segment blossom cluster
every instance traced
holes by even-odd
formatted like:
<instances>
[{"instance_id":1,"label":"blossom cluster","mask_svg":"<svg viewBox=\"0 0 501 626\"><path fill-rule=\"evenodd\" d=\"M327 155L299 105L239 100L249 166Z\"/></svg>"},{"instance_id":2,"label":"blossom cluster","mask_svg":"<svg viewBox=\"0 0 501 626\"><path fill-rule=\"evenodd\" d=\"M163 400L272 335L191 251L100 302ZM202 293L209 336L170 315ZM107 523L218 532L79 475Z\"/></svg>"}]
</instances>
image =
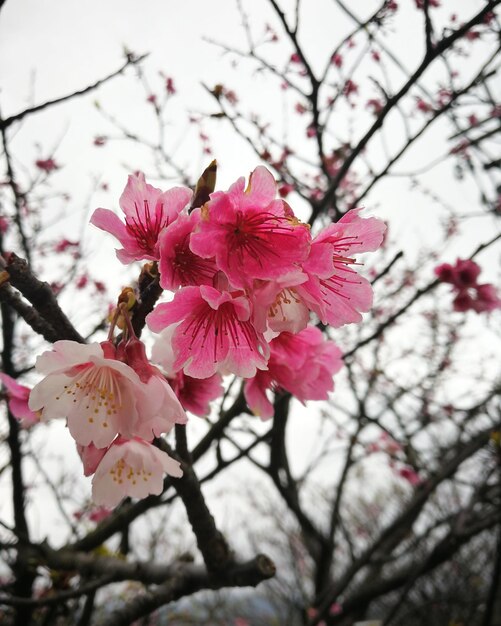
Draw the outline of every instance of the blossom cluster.
<instances>
[{"instance_id":1,"label":"blossom cluster","mask_svg":"<svg viewBox=\"0 0 501 626\"><path fill-rule=\"evenodd\" d=\"M167 331L173 356L168 370L184 384L186 379L211 379L215 389L214 376L230 373L244 378L246 399L251 409L263 417L272 417L273 408L266 394L269 389L286 389L302 400L326 398L333 385L332 376L342 365L340 350L309 324L311 312L323 323L336 327L361 320L361 312L369 310L372 302L372 286L354 270L356 253L378 249L386 227L378 218L361 218L359 209L348 212L339 222L329 225L313 238L309 227L301 222L283 199L277 199L277 185L271 173L264 167L257 167L251 175L248 186L242 177L226 191L213 192L204 207L188 210L191 193L188 189L176 188L163 192L146 183L143 175L131 176L119 203L125 215L125 224L110 210L98 209L91 218L92 223L116 236L122 245L116 254L122 262L145 259L158 261L161 287L174 292L173 300L159 304L147 318L148 327L155 332Z\"/></svg>"},{"instance_id":2,"label":"blossom cluster","mask_svg":"<svg viewBox=\"0 0 501 626\"><path fill-rule=\"evenodd\" d=\"M163 370L150 364L141 341L136 337L125 304L120 310L125 322L123 335L113 342L113 326L107 342L84 345L62 340L37 359L37 370L45 376L30 393L29 408L43 420L66 417L70 433L76 441L86 475L93 475L93 499L97 504L113 506L125 495L138 497L161 492L163 472L178 477L182 474L179 463L153 445L153 439L186 422L185 409L201 417L209 413L209 403L223 394L222 376L230 374L244 378L244 393L249 408L264 419L273 417L272 391L287 391L301 401L326 399L334 387L333 376L342 366L342 351L311 322L337 327L359 321L372 304L372 286L356 272L357 254L378 249L382 241L386 225L376 218L363 218L357 208L313 236L308 225L301 222L284 199L278 198L276 181L264 166L254 169L247 185L241 177L226 191L211 192L203 207L192 207L192 191L180 186L164 192L147 183L143 174L130 175L120 201L124 222L109 209L96 209L90 223L115 236L121 244L116 256L123 264L146 260L158 267L160 287L172 293L169 301L160 302L145 319L150 330L158 334L151 357Z\"/></svg>"},{"instance_id":3,"label":"blossom cluster","mask_svg":"<svg viewBox=\"0 0 501 626\"><path fill-rule=\"evenodd\" d=\"M497 294L495 287L489 283L478 284L478 280L481 270L478 264L471 260L458 258L454 266L447 263L442 264L436 267L434 271L440 281L452 285L455 296L453 302L453 307L455 311L462 312L472 310L478 313L490 312L501 307L501 300Z\"/></svg>"}]
</instances>

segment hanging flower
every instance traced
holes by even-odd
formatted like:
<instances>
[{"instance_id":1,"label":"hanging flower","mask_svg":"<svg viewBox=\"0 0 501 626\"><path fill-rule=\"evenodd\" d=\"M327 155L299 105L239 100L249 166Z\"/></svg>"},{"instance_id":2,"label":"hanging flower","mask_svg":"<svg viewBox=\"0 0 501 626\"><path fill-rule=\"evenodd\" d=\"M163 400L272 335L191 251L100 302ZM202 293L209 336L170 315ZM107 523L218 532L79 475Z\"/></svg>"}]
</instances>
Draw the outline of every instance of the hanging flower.
<instances>
[{"instance_id":1,"label":"hanging flower","mask_svg":"<svg viewBox=\"0 0 501 626\"><path fill-rule=\"evenodd\" d=\"M92 483L92 499L96 504L111 507L115 506L125 497L145 498L149 494L159 495L163 489L163 477L165 473L177 478L181 477L183 473L179 462L173 459L169 455L147 442L137 438L130 440L119 438L108 449L97 467Z\"/></svg>"}]
</instances>

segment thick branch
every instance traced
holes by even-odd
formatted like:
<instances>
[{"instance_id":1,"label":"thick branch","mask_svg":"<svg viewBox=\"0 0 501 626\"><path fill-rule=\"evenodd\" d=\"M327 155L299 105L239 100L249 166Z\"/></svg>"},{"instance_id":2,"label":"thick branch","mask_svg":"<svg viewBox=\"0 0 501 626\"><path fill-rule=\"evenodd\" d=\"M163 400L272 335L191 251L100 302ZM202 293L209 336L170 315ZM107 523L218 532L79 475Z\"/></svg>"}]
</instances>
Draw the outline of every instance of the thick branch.
<instances>
[{"instance_id":1,"label":"thick branch","mask_svg":"<svg viewBox=\"0 0 501 626\"><path fill-rule=\"evenodd\" d=\"M85 342L73 326L60 307L54 294L48 283L41 281L34 276L29 267L26 261L22 259L13 253L10 253L5 268L10 277L9 282L22 293L25 298L31 303L41 316L56 332L58 339L64 339L76 341L80 343Z\"/></svg>"}]
</instances>

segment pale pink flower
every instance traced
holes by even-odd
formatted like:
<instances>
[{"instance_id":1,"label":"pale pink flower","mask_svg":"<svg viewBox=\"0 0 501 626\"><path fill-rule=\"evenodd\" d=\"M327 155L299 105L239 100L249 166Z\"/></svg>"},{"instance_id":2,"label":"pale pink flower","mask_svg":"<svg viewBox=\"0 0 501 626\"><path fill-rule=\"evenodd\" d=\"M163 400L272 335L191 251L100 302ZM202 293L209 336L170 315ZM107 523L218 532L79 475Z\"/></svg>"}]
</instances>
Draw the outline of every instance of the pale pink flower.
<instances>
[{"instance_id":1,"label":"pale pink flower","mask_svg":"<svg viewBox=\"0 0 501 626\"><path fill-rule=\"evenodd\" d=\"M161 388L162 383L152 378L146 385L130 366L116 359L115 349L110 342L97 343L86 345L64 340L55 343L52 351L45 352L37 358L36 369L46 377L35 386L30 395L29 405L32 410L41 410L41 419L67 418L70 433L79 445L86 446L93 442L98 449L109 445L118 433L129 438L141 434L150 439L170 429L177 418L180 407L172 391Z\"/></svg>"},{"instance_id":2,"label":"pale pink flower","mask_svg":"<svg viewBox=\"0 0 501 626\"><path fill-rule=\"evenodd\" d=\"M95 503L109 507L115 506L125 497L145 498L149 494L159 495L163 489L163 473L179 478L183 474L179 462L173 459L167 454L147 442L136 438L129 440L120 438L111 445L98 466L92 481L92 498Z\"/></svg>"},{"instance_id":3,"label":"pale pink flower","mask_svg":"<svg viewBox=\"0 0 501 626\"><path fill-rule=\"evenodd\" d=\"M16 380L4 373L0 373L0 380L6 389L6 393L8 400L9 409L13 416L18 419L23 427L27 428L39 422L40 418L38 413L31 410L28 405L28 401L31 389L23 385L20 385Z\"/></svg>"},{"instance_id":4,"label":"pale pink flower","mask_svg":"<svg viewBox=\"0 0 501 626\"><path fill-rule=\"evenodd\" d=\"M270 357L268 363L268 370L263 372L259 371L252 379L245 381L244 391L247 403L254 413L265 419L273 416L273 406L266 394L268 390L287 390L302 402L309 400L328 400L328 393L334 389L333 375L342 368L343 363L341 350L331 341L325 340L319 328L311 326L294 335L285 331L270 342Z\"/></svg>"},{"instance_id":5,"label":"pale pink flower","mask_svg":"<svg viewBox=\"0 0 501 626\"><path fill-rule=\"evenodd\" d=\"M182 286L207 284L212 285L214 276L217 271L215 261L211 258L203 258L193 253L190 248L190 239L193 232L200 222L200 210L195 210L189 215L180 214L177 219L170 227L163 230L158 239L160 260L159 266L160 276L160 285L165 289L173 291Z\"/></svg>"},{"instance_id":6,"label":"pale pink flower","mask_svg":"<svg viewBox=\"0 0 501 626\"><path fill-rule=\"evenodd\" d=\"M347 323L359 322L362 318L361 313L369 310L372 304L372 287L366 279L358 275L353 268L357 263L353 255L361 252L374 251L381 245L386 227L382 221L376 218L363 218L359 216L360 209L354 209L345 214L339 221L322 230L313 241L309 258L302 267L309 277L308 281L296 287L298 294L323 323L328 323L336 328Z\"/></svg>"},{"instance_id":7,"label":"pale pink flower","mask_svg":"<svg viewBox=\"0 0 501 626\"><path fill-rule=\"evenodd\" d=\"M182 187L175 187L165 192L146 183L143 173L128 176L128 182L119 200L120 206L125 215L125 223L111 210L100 208L95 210L90 220L92 224L116 237L124 248L117 250L117 256L121 262L125 264L135 260L159 260L158 237L161 231L175 220L180 212L189 204L192 194L190 189Z\"/></svg>"},{"instance_id":8,"label":"pale pink flower","mask_svg":"<svg viewBox=\"0 0 501 626\"><path fill-rule=\"evenodd\" d=\"M277 333L284 332L296 333L304 329L308 325L310 312L308 308L298 294L295 287L303 283L308 279L307 275L299 271L285 275L281 278L274 281L256 281L252 291L253 311L253 323L259 331L265 333L268 328Z\"/></svg>"},{"instance_id":9,"label":"pale pink flower","mask_svg":"<svg viewBox=\"0 0 501 626\"><path fill-rule=\"evenodd\" d=\"M256 374L256 368L265 370L268 347L263 335L254 328L251 321L251 305L248 299L241 295L234 296L228 292L221 292L211 286L203 285L199 287L186 287L177 292L172 302L159 304L147 317L147 323L151 330L158 332L171 325L180 322L173 332L172 347L176 357L173 366L176 371L182 368L184 373L195 378L208 378L217 372L224 373L232 373L238 376L250 377Z\"/></svg>"},{"instance_id":10,"label":"pale pink flower","mask_svg":"<svg viewBox=\"0 0 501 626\"><path fill-rule=\"evenodd\" d=\"M227 192L214 192L209 202L203 207L199 230L191 236L190 247L195 254L205 258L215 257L217 268L225 273L233 287L242 288L252 284L253 279L271 280L296 269L298 263L307 258L311 239L308 227L297 220L288 205L282 199L276 199L277 185L271 173L265 167L259 166L252 173L246 190L244 177L235 182Z\"/></svg>"}]
</instances>

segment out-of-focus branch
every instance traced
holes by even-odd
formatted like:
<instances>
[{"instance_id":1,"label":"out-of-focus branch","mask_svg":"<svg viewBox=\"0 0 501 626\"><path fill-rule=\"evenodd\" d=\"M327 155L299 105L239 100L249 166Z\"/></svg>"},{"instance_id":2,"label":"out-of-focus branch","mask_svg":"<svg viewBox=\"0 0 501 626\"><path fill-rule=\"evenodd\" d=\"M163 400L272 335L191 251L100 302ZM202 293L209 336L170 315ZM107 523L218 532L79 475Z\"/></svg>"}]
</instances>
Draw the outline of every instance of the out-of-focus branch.
<instances>
[{"instance_id":1,"label":"out-of-focus branch","mask_svg":"<svg viewBox=\"0 0 501 626\"><path fill-rule=\"evenodd\" d=\"M346 157L336 174L330 182L329 187L321 199L313 205L313 209L309 220L312 224L318 215L326 209L331 203L335 203L336 190L356 159L363 151L371 139L382 126L385 119L390 112L415 84L433 62L469 31L472 27L480 23L487 13L491 12L494 8L500 4L501 0L489 0L481 10L470 20L435 44L431 51L427 51L422 61L418 67L397 93L390 97L384 105L375 121Z\"/></svg>"},{"instance_id":2,"label":"out-of-focus branch","mask_svg":"<svg viewBox=\"0 0 501 626\"><path fill-rule=\"evenodd\" d=\"M365 567L370 564L371 560L379 555L389 555L404 539L421 512L423 507L431 495L440 484L454 475L463 462L469 459L488 442L492 431L492 427L480 432L469 440L455 448L444 461L436 473L432 476L416 491L414 496L401 513L381 533L377 540L375 540L331 587L325 594L319 607L318 614L311 621L311 625L317 624L328 612L330 606L344 591L356 575Z\"/></svg>"},{"instance_id":3,"label":"out-of-focus branch","mask_svg":"<svg viewBox=\"0 0 501 626\"><path fill-rule=\"evenodd\" d=\"M11 288L9 284L5 284L0 287L0 300L15 310L34 331L42 336L49 342L55 342L60 338L52 326L43 318L39 314L36 309L22 300L18 293Z\"/></svg>"},{"instance_id":4,"label":"out-of-focus branch","mask_svg":"<svg viewBox=\"0 0 501 626\"><path fill-rule=\"evenodd\" d=\"M146 54L136 56L131 53L127 53L125 62L116 70L103 78L80 90L75 91L59 98L54 99L24 110L12 116L6 118L0 121L0 128L5 129L14 123L23 119L27 116L36 113L45 109L80 96L85 95L94 91L107 82L121 74L130 66L136 65L142 62L148 55Z\"/></svg>"},{"instance_id":5,"label":"out-of-focus branch","mask_svg":"<svg viewBox=\"0 0 501 626\"><path fill-rule=\"evenodd\" d=\"M31 252L28 238L25 229L25 225L23 221L23 210L26 204L26 196L20 189L15 177L10 150L8 142L6 129L2 125L2 118L0 114L0 128L6 165L7 183L11 190L14 197L14 204L15 208L14 219L19 235L23 252L30 263L31 261Z\"/></svg>"},{"instance_id":6,"label":"out-of-focus branch","mask_svg":"<svg viewBox=\"0 0 501 626\"><path fill-rule=\"evenodd\" d=\"M136 620L173 601L204 589L220 589L226 587L239 587L256 586L261 582L274 576L275 570L274 564L265 555L257 555L254 559L241 563L236 563L216 575L199 566L185 565L174 578L162 584L127 602L124 607L118 609L106 616L102 622L96 624L96 626L127 626Z\"/></svg>"},{"instance_id":7,"label":"out-of-focus branch","mask_svg":"<svg viewBox=\"0 0 501 626\"><path fill-rule=\"evenodd\" d=\"M4 265L4 269L9 275L9 282L22 293L25 298L30 302L39 314L49 325L53 327L59 339L66 339L84 343L84 339L80 336L60 307L54 294L48 283L40 281L31 271L27 262L13 253L10 253Z\"/></svg>"}]
</instances>

